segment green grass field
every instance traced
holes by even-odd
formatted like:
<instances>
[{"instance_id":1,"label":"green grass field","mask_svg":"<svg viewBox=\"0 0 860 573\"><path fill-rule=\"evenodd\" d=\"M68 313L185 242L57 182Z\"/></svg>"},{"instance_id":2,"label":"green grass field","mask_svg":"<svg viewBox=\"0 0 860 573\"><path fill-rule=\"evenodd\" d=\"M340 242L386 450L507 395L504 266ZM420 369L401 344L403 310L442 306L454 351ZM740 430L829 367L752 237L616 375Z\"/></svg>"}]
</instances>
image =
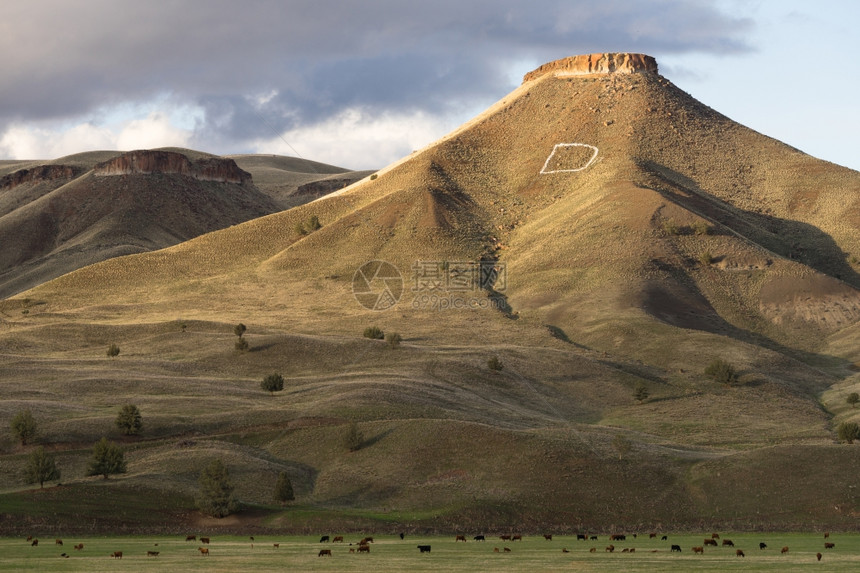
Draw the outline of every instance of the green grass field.
<instances>
[{"instance_id":1,"label":"green grass field","mask_svg":"<svg viewBox=\"0 0 860 573\"><path fill-rule=\"evenodd\" d=\"M860 535L837 533L829 537L836 547L825 551L823 534L734 533L722 535L722 539L729 539L747 555L741 559L731 547L707 548L702 556L694 554L691 547L703 545L703 535L668 535L668 541L644 536L615 543L615 553L605 552L609 537L601 535L599 541L579 541L569 536L555 536L552 542L538 536L526 536L523 541L502 542L495 536L487 536L487 542L456 543L453 536L407 536L404 541L395 536L376 536L369 554L349 554L349 543L357 544L360 534L344 535L345 544L319 543L319 537L257 536L253 542L247 537L224 536L212 537L207 558L198 552L199 542L186 540L181 536L66 538L62 547L45 537L36 548L22 538L0 538L0 571L258 571L293 570L398 572L403 571L664 571L810 571L857 571L860 567ZM418 544L431 544L431 554L419 554ZM320 548L331 549L332 557L318 557ZM122 560L109 557L114 550L123 552ZM681 546L682 553L670 552L672 543ZM159 556L147 556L147 551L159 551ZM85 547L79 551L72 549L78 542ZM767 549L759 550L759 542L766 542ZM622 553L623 548L635 549L634 553ZM820 563L816 559L816 552L824 554ZM780 553L783 546L789 546L787 554ZM510 553L503 553L504 546L512 549ZM60 557L65 552L70 558Z\"/></svg>"}]
</instances>

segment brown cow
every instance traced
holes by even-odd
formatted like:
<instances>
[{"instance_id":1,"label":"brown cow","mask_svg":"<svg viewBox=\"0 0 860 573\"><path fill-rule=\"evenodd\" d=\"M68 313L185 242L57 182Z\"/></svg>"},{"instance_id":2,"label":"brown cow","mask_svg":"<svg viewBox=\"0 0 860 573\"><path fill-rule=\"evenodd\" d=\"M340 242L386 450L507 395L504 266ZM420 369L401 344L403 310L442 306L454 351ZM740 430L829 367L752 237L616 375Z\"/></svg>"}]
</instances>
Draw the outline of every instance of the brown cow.
<instances>
[{"instance_id":1,"label":"brown cow","mask_svg":"<svg viewBox=\"0 0 860 573\"><path fill-rule=\"evenodd\" d=\"M564 553L569 553L569 550L565 548L563 548L562 551Z\"/></svg>"},{"instance_id":2,"label":"brown cow","mask_svg":"<svg viewBox=\"0 0 860 573\"><path fill-rule=\"evenodd\" d=\"M712 533L711 538L714 539L720 539L720 535L716 533Z\"/></svg>"},{"instance_id":3,"label":"brown cow","mask_svg":"<svg viewBox=\"0 0 860 573\"><path fill-rule=\"evenodd\" d=\"M31 543L31 546L38 546L38 539L33 539Z\"/></svg>"},{"instance_id":4,"label":"brown cow","mask_svg":"<svg viewBox=\"0 0 860 573\"><path fill-rule=\"evenodd\" d=\"M343 536L335 536L332 541L332 543L336 543L338 542L343 543L344 541L344 540Z\"/></svg>"},{"instance_id":5,"label":"brown cow","mask_svg":"<svg viewBox=\"0 0 860 573\"><path fill-rule=\"evenodd\" d=\"M816 555L818 561L820 561L822 557L822 555L819 551Z\"/></svg>"},{"instance_id":6,"label":"brown cow","mask_svg":"<svg viewBox=\"0 0 860 573\"><path fill-rule=\"evenodd\" d=\"M355 549L353 548L349 548L349 553L355 553Z\"/></svg>"},{"instance_id":7,"label":"brown cow","mask_svg":"<svg viewBox=\"0 0 860 573\"><path fill-rule=\"evenodd\" d=\"M591 547L589 550L590 553L594 553L596 552L596 548L595 547Z\"/></svg>"},{"instance_id":8,"label":"brown cow","mask_svg":"<svg viewBox=\"0 0 860 573\"><path fill-rule=\"evenodd\" d=\"M147 556L152 557L156 557L158 556L160 552L158 551L154 551L148 550L147 552Z\"/></svg>"},{"instance_id":9,"label":"brown cow","mask_svg":"<svg viewBox=\"0 0 860 573\"><path fill-rule=\"evenodd\" d=\"M789 552L789 547L787 546L783 546L781 550L781 553L784 554Z\"/></svg>"},{"instance_id":10,"label":"brown cow","mask_svg":"<svg viewBox=\"0 0 860 573\"><path fill-rule=\"evenodd\" d=\"M835 543L829 542L825 542L824 547L825 545L825 549L831 549L835 547Z\"/></svg>"},{"instance_id":11,"label":"brown cow","mask_svg":"<svg viewBox=\"0 0 860 573\"><path fill-rule=\"evenodd\" d=\"M210 544L210 538L208 537L201 537L199 541L204 544Z\"/></svg>"},{"instance_id":12,"label":"brown cow","mask_svg":"<svg viewBox=\"0 0 860 573\"><path fill-rule=\"evenodd\" d=\"M545 534L542 536L546 539L545 540L551 541L553 536L551 535L553 534Z\"/></svg>"},{"instance_id":13,"label":"brown cow","mask_svg":"<svg viewBox=\"0 0 860 573\"><path fill-rule=\"evenodd\" d=\"M707 539L707 538L703 540L704 545L706 546L710 545L716 547L718 546L717 541L714 539Z\"/></svg>"},{"instance_id":14,"label":"brown cow","mask_svg":"<svg viewBox=\"0 0 860 573\"><path fill-rule=\"evenodd\" d=\"M511 539L512 541L516 541L518 540L522 541L522 536L519 534L514 534Z\"/></svg>"},{"instance_id":15,"label":"brown cow","mask_svg":"<svg viewBox=\"0 0 860 573\"><path fill-rule=\"evenodd\" d=\"M824 535L824 539L829 538L830 534L830 532L825 532Z\"/></svg>"},{"instance_id":16,"label":"brown cow","mask_svg":"<svg viewBox=\"0 0 860 573\"><path fill-rule=\"evenodd\" d=\"M745 557L745 555L743 551L739 549L737 549L736 552L736 556L741 557Z\"/></svg>"},{"instance_id":17,"label":"brown cow","mask_svg":"<svg viewBox=\"0 0 860 573\"><path fill-rule=\"evenodd\" d=\"M274 549L278 549L279 547L279 543L273 543L273 547Z\"/></svg>"},{"instance_id":18,"label":"brown cow","mask_svg":"<svg viewBox=\"0 0 860 573\"><path fill-rule=\"evenodd\" d=\"M121 551L116 551L112 553L111 556L112 557L116 559L121 559L123 556L123 552Z\"/></svg>"},{"instance_id":19,"label":"brown cow","mask_svg":"<svg viewBox=\"0 0 860 573\"><path fill-rule=\"evenodd\" d=\"M77 543L74 547L75 550L82 550L84 546L83 542L78 544Z\"/></svg>"},{"instance_id":20,"label":"brown cow","mask_svg":"<svg viewBox=\"0 0 860 573\"><path fill-rule=\"evenodd\" d=\"M368 553L370 552L370 548L369 545L359 545L358 549L358 553L362 553L363 552Z\"/></svg>"},{"instance_id":21,"label":"brown cow","mask_svg":"<svg viewBox=\"0 0 860 573\"><path fill-rule=\"evenodd\" d=\"M62 539L55 539L55 545L59 545L62 546L63 544L63 543Z\"/></svg>"},{"instance_id":22,"label":"brown cow","mask_svg":"<svg viewBox=\"0 0 860 573\"><path fill-rule=\"evenodd\" d=\"M703 554L703 548L702 546L692 547L694 554Z\"/></svg>"},{"instance_id":23,"label":"brown cow","mask_svg":"<svg viewBox=\"0 0 860 573\"><path fill-rule=\"evenodd\" d=\"M320 551L319 549L318 557L327 556L331 557L332 555L331 550L329 549L321 549Z\"/></svg>"},{"instance_id":24,"label":"brown cow","mask_svg":"<svg viewBox=\"0 0 860 573\"><path fill-rule=\"evenodd\" d=\"M187 535L185 541L196 541L196 535Z\"/></svg>"},{"instance_id":25,"label":"brown cow","mask_svg":"<svg viewBox=\"0 0 860 573\"><path fill-rule=\"evenodd\" d=\"M650 534L649 532L649 539L652 539L657 537L657 534L655 532L651 532Z\"/></svg>"},{"instance_id":26,"label":"brown cow","mask_svg":"<svg viewBox=\"0 0 860 573\"><path fill-rule=\"evenodd\" d=\"M369 543L373 543L374 541L373 537L364 537L359 543L359 545L365 545Z\"/></svg>"},{"instance_id":27,"label":"brown cow","mask_svg":"<svg viewBox=\"0 0 860 573\"><path fill-rule=\"evenodd\" d=\"M610 545L605 548L605 551L610 553L614 552L615 546L610 544Z\"/></svg>"},{"instance_id":28,"label":"brown cow","mask_svg":"<svg viewBox=\"0 0 860 573\"><path fill-rule=\"evenodd\" d=\"M499 553L499 549L498 547L494 547L494 550L492 550L496 553Z\"/></svg>"},{"instance_id":29,"label":"brown cow","mask_svg":"<svg viewBox=\"0 0 860 573\"><path fill-rule=\"evenodd\" d=\"M27 542L31 542L33 540L33 536L31 535L29 535L26 540Z\"/></svg>"},{"instance_id":30,"label":"brown cow","mask_svg":"<svg viewBox=\"0 0 860 573\"><path fill-rule=\"evenodd\" d=\"M510 541L511 539L511 535L500 535L499 538L503 541Z\"/></svg>"},{"instance_id":31,"label":"brown cow","mask_svg":"<svg viewBox=\"0 0 860 573\"><path fill-rule=\"evenodd\" d=\"M198 546L198 551L204 556L209 556L209 548L199 547Z\"/></svg>"},{"instance_id":32,"label":"brown cow","mask_svg":"<svg viewBox=\"0 0 860 573\"><path fill-rule=\"evenodd\" d=\"M507 547L504 547L502 551L506 553L511 552L511 549Z\"/></svg>"},{"instance_id":33,"label":"brown cow","mask_svg":"<svg viewBox=\"0 0 860 573\"><path fill-rule=\"evenodd\" d=\"M734 547L734 545L732 541L728 539L724 539L723 541L722 539L722 546L729 546Z\"/></svg>"},{"instance_id":34,"label":"brown cow","mask_svg":"<svg viewBox=\"0 0 860 573\"><path fill-rule=\"evenodd\" d=\"M456 535L455 539L455 543L459 541L463 541L465 544L466 540L465 536L461 535Z\"/></svg>"}]
</instances>

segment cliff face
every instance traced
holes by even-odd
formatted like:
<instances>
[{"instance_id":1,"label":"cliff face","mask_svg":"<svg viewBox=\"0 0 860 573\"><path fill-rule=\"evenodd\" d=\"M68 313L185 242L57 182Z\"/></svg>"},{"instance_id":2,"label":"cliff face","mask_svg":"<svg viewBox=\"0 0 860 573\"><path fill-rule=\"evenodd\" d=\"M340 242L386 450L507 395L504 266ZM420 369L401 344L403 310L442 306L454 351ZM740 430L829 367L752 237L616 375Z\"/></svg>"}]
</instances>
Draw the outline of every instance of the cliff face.
<instances>
[{"instance_id":1,"label":"cliff face","mask_svg":"<svg viewBox=\"0 0 860 573\"><path fill-rule=\"evenodd\" d=\"M251 180L251 175L238 167L234 160L226 158L205 158L193 162L181 153L162 151L139 150L129 152L95 166L92 172L98 176L106 176L159 173L184 175L200 180L243 184Z\"/></svg>"},{"instance_id":2,"label":"cliff face","mask_svg":"<svg viewBox=\"0 0 860 573\"><path fill-rule=\"evenodd\" d=\"M0 191L11 189L24 183L38 181L46 181L60 179L71 179L78 175L81 171L79 167L64 165L43 165L31 168L19 170L0 178Z\"/></svg>"},{"instance_id":3,"label":"cliff face","mask_svg":"<svg viewBox=\"0 0 860 573\"><path fill-rule=\"evenodd\" d=\"M625 74L636 73L658 73L657 61L652 57L644 54L630 53L595 53L597 54L579 55L554 61L543 65L524 76L523 83L527 82L547 74L552 74L556 76L617 73Z\"/></svg>"}]
</instances>

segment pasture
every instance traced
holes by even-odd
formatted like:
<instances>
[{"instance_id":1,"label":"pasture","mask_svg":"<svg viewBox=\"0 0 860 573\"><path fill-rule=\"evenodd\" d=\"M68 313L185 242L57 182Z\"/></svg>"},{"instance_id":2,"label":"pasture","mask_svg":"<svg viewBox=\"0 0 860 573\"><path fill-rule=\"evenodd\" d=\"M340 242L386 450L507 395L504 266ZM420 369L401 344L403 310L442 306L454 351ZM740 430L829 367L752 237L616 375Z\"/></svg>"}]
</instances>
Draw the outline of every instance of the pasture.
<instances>
[{"instance_id":1,"label":"pasture","mask_svg":"<svg viewBox=\"0 0 860 573\"><path fill-rule=\"evenodd\" d=\"M22 538L0 538L0 571L212 571L278 571L286 569L308 571L371 571L375 573L413 571L608 571L845 571L860 571L860 534L834 533L827 540L836 546L826 550L822 533L721 533L721 539L731 539L735 547L706 547L703 554L693 554L692 547L701 545L710 534L669 534L666 541L643 534L623 541L612 541L616 551L609 553L605 549L610 543L608 535L600 535L598 540L577 541L575 536L554 536L550 542L538 535L524 535L522 541L502 542L497 535L486 534L487 542L474 542L470 533L466 543L455 542L455 535L437 536L376 536L368 554L349 554L350 549L356 549L361 534L343 534L345 543L319 543L320 536L256 536L253 542L248 536L212 536L210 544L202 546L199 540L186 541L184 536L86 537L65 538L63 546L55 545L55 538L43 538L36 547ZM420 553L417 545L431 545L431 553ZM332 556L318 556L321 549L330 549ZM110 557L115 551L123 551L121 560ZM209 556L202 555L198 547L209 547ZM671 552L671 545L678 545L682 552ZM736 549L742 549L746 557L736 556ZM83 549L75 550L73 546L83 542ZM767 543L767 549L758 549L761 542ZM147 551L158 551L158 556L147 555ZM818 563L815 554L820 552L823 559ZM328 532L332 538L340 533Z\"/></svg>"}]
</instances>

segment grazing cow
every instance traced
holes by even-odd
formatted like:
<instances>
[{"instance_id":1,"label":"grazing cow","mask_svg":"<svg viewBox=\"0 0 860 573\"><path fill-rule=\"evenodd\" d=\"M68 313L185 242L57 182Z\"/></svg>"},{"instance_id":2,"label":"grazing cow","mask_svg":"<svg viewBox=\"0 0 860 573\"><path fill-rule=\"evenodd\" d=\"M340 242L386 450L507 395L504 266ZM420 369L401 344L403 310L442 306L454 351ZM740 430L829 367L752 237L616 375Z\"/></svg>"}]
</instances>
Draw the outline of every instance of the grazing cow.
<instances>
[{"instance_id":1,"label":"grazing cow","mask_svg":"<svg viewBox=\"0 0 860 573\"><path fill-rule=\"evenodd\" d=\"M361 552L368 553L370 552L370 548L369 545L360 545L358 548L358 553L363 553Z\"/></svg>"},{"instance_id":2,"label":"grazing cow","mask_svg":"<svg viewBox=\"0 0 860 573\"><path fill-rule=\"evenodd\" d=\"M325 535L320 538L320 543L329 542L330 539L328 535Z\"/></svg>"},{"instance_id":3,"label":"grazing cow","mask_svg":"<svg viewBox=\"0 0 860 573\"><path fill-rule=\"evenodd\" d=\"M344 540L343 536L336 536L332 539L332 543L343 543L344 541Z\"/></svg>"},{"instance_id":4,"label":"grazing cow","mask_svg":"<svg viewBox=\"0 0 860 573\"><path fill-rule=\"evenodd\" d=\"M715 539L707 539L707 538L703 540L703 544L706 546L710 545L711 546L717 547L718 545Z\"/></svg>"},{"instance_id":5,"label":"grazing cow","mask_svg":"<svg viewBox=\"0 0 860 573\"><path fill-rule=\"evenodd\" d=\"M605 548L605 552L609 552L610 553L614 552L615 548L614 545L611 544Z\"/></svg>"},{"instance_id":6,"label":"grazing cow","mask_svg":"<svg viewBox=\"0 0 860 573\"><path fill-rule=\"evenodd\" d=\"M694 554L703 554L703 548L702 546L692 547Z\"/></svg>"},{"instance_id":7,"label":"grazing cow","mask_svg":"<svg viewBox=\"0 0 860 573\"><path fill-rule=\"evenodd\" d=\"M485 541L485 536L483 535L477 535L473 537L474 542L475 541Z\"/></svg>"},{"instance_id":8,"label":"grazing cow","mask_svg":"<svg viewBox=\"0 0 860 573\"><path fill-rule=\"evenodd\" d=\"M147 552L147 556L150 557L156 557L158 556L160 552L158 551L154 551L148 550Z\"/></svg>"},{"instance_id":9,"label":"grazing cow","mask_svg":"<svg viewBox=\"0 0 860 573\"><path fill-rule=\"evenodd\" d=\"M29 535L26 540L28 542L29 542L33 540L33 536L31 535Z\"/></svg>"},{"instance_id":10,"label":"grazing cow","mask_svg":"<svg viewBox=\"0 0 860 573\"><path fill-rule=\"evenodd\" d=\"M653 532L651 533L649 533L649 539L653 539L657 537L657 534Z\"/></svg>"},{"instance_id":11,"label":"grazing cow","mask_svg":"<svg viewBox=\"0 0 860 573\"><path fill-rule=\"evenodd\" d=\"M465 536L461 535L456 535L455 539L455 543L459 541L466 542L466 540Z\"/></svg>"},{"instance_id":12,"label":"grazing cow","mask_svg":"<svg viewBox=\"0 0 860 573\"><path fill-rule=\"evenodd\" d=\"M596 548L595 547L591 547L589 550L590 553L594 553L596 552Z\"/></svg>"},{"instance_id":13,"label":"grazing cow","mask_svg":"<svg viewBox=\"0 0 860 573\"><path fill-rule=\"evenodd\" d=\"M373 543L374 541L373 537L364 537L359 543L359 545L365 545L369 543Z\"/></svg>"},{"instance_id":14,"label":"grazing cow","mask_svg":"<svg viewBox=\"0 0 860 573\"><path fill-rule=\"evenodd\" d=\"M495 553L499 553L499 549L498 547L494 547L494 551Z\"/></svg>"},{"instance_id":15,"label":"grazing cow","mask_svg":"<svg viewBox=\"0 0 860 573\"><path fill-rule=\"evenodd\" d=\"M822 557L822 555L819 551L816 555L818 561L820 561Z\"/></svg>"},{"instance_id":16,"label":"grazing cow","mask_svg":"<svg viewBox=\"0 0 860 573\"><path fill-rule=\"evenodd\" d=\"M511 552L511 549L507 547L504 547L502 551L506 553Z\"/></svg>"},{"instance_id":17,"label":"grazing cow","mask_svg":"<svg viewBox=\"0 0 860 573\"><path fill-rule=\"evenodd\" d=\"M522 536L519 534L513 534L511 538L512 541L516 541L518 540L522 541Z\"/></svg>"},{"instance_id":18,"label":"grazing cow","mask_svg":"<svg viewBox=\"0 0 860 573\"><path fill-rule=\"evenodd\" d=\"M719 534L715 533L712 533L711 538L714 539L720 539L720 538Z\"/></svg>"},{"instance_id":19,"label":"grazing cow","mask_svg":"<svg viewBox=\"0 0 860 573\"><path fill-rule=\"evenodd\" d=\"M732 540L727 539L723 539L725 540L722 540L722 546L729 546L734 547Z\"/></svg>"},{"instance_id":20,"label":"grazing cow","mask_svg":"<svg viewBox=\"0 0 860 573\"><path fill-rule=\"evenodd\" d=\"M331 557L332 555L331 550L329 549L321 549L320 551L319 549L318 557L327 556Z\"/></svg>"},{"instance_id":21,"label":"grazing cow","mask_svg":"<svg viewBox=\"0 0 860 573\"><path fill-rule=\"evenodd\" d=\"M545 540L552 541L552 534L545 534L543 535L545 539Z\"/></svg>"},{"instance_id":22,"label":"grazing cow","mask_svg":"<svg viewBox=\"0 0 860 573\"><path fill-rule=\"evenodd\" d=\"M766 543L762 542L760 542L759 545L760 550L763 550L767 548L767 547Z\"/></svg>"},{"instance_id":23,"label":"grazing cow","mask_svg":"<svg viewBox=\"0 0 860 573\"><path fill-rule=\"evenodd\" d=\"M31 546L38 546L38 539L33 539L31 543Z\"/></svg>"},{"instance_id":24,"label":"grazing cow","mask_svg":"<svg viewBox=\"0 0 860 573\"><path fill-rule=\"evenodd\" d=\"M568 552L570 551L565 548L563 548L562 551L562 553L570 553Z\"/></svg>"},{"instance_id":25,"label":"grazing cow","mask_svg":"<svg viewBox=\"0 0 860 573\"><path fill-rule=\"evenodd\" d=\"M62 546L63 544L63 543L62 539L55 539L55 545L59 545Z\"/></svg>"},{"instance_id":26,"label":"grazing cow","mask_svg":"<svg viewBox=\"0 0 860 573\"><path fill-rule=\"evenodd\" d=\"M510 541L511 539L511 535L507 535L507 534L505 535L501 535L499 536L500 540L505 541Z\"/></svg>"},{"instance_id":27,"label":"grazing cow","mask_svg":"<svg viewBox=\"0 0 860 573\"><path fill-rule=\"evenodd\" d=\"M628 553L630 552L630 548L624 548L622 551L622 553Z\"/></svg>"},{"instance_id":28,"label":"grazing cow","mask_svg":"<svg viewBox=\"0 0 860 573\"><path fill-rule=\"evenodd\" d=\"M744 552L740 549L737 549L736 552L736 556L739 557L745 557L745 556Z\"/></svg>"},{"instance_id":29,"label":"grazing cow","mask_svg":"<svg viewBox=\"0 0 860 573\"><path fill-rule=\"evenodd\" d=\"M355 553L355 549L354 548L350 548L349 551L349 553Z\"/></svg>"},{"instance_id":30,"label":"grazing cow","mask_svg":"<svg viewBox=\"0 0 860 573\"><path fill-rule=\"evenodd\" d=\"M196 541L196 535L189 535L187 536L185 541Z\"/></svg>"},{"instance_id":31,"label":"grazing cow","mask_svg":"<svg viewBox=\"0 0 860 573\"><path fill-rule=\"evenodd\" d=\"M64 552L65 553L61 553L60 556L64 558L69 558L70 556Z\"/></svg>"},{"instance_id":32,"label":"grazing cow","mask_svg":"<svg viewBox=\"0 0 860 573\"><path fill-rule=\"evenodd\" d=\"M116 551L111 554L111 556L115 559L121 559L123 556L123 552L121 551Z\"/></svg>"},{"instance_id":33,"label":"grazing cow","mask_svg":"<svg viewBox=\"0 0 860 573\"><path fill-rule=\"evenodd\" d=\"M830 532L825 532L824 535L824 539L829 538L830 534Z\"/></svg>"},{"instance_id":34,"label":"grazing cow","mask_svg":"<svg viewBox=\"0 0 860 573\"><path fill-rule=\"evenodd\" d=\"M210 538L208 537L201 537L199 541L204 544L210 544Z\"/></svg>"},{"instance_id":35,"label":"grazing cow","mask_svg":"<svg viewBox=\"0 0 860 573\"><path fill-rule=\"evenodd\" d=\"M614 534L610 536L610 541L616 541L614 540L622 541L626 540L626 535L622 534Z\"/></svg>"},{"instance_id":36,"label":"grazing cow","mask_svg":"<svg viewBox=\"0 0 860 573\"><path fill-rule=\"evenodd\" d=\"M593 535L588 539L593 540L598 540L598 536L594 535Z\"/></svg>"},{"instance_id":37,"label":"grazing cow","mask_svg":"<svg viewBox=\"0 0 860 573\"><path fill-rule=\"evenodd\" d=\"M75 550L79 550L79 551L83 549L84 545L83 543L78 543L80 544L76 544L74 547Z\"/></svg>"},{"instance_id":38,"label":"grazing cow","mask_svg":"<svg viewBox=\"0 0 860 573\"><path fill-rule=\"evenodd\" d=\"M781 554L784 554L789 552L789 547L787 546L783 546L781 550Z\"/></svg>"},{"instance_id":39,"label":"grazing cow","mask_svg":"<svg viewBox=\"0 0 860 573\"><path fill-rule=\"evenodd\" d=\"M824 546L826 550L827 549L831 549L835 547L835 543L829 542L825 542Z\"/></svg>"},{"instance_id":40,"label":"grazing cow","mask_svg":"<svg viewBox=\"0 0 860 573\"><path fill-rule=\"evenodd\" d=\"M279 547L279 543L273 543L273 547L274 549L278 549Z\"/></svg>"},{"instance_id":41,"label":"grazing cow","mask_svg":"<svg viewBox=\"0 0 860 573\"><path fill-rule=\"evenodd\" d=\"M429 545L418 545L417 548L419 549L420 553L430 553L431 551L431 546Z\"/></svg>"},{"instance_id":42,"label":"grazing cow","mask_svg":"<svg viewBox=\"0 0 860 573\"><path fill-rule=\"evenodd\" d=\"M584 534L577 534L576 538L578 539L576 540L586 540L587 538L588 537Z\"/></svg>"},{"instance_id":43,"label":"grazing cow","mask_svg":"<svg viewBox=\"0 0 860 573\"><path fill-rule=\"evenodd\" d=\"M251 542L254 542L255 540L254 536L250 536L249 538Z\"/></svg>"},{"instance_id":44,"label":"grazing cow","mask_svg":"<svg viewBox=\"0 0 860 573\"><path fill-rule=\"evenodd\" d=\"M672 544L670 550L672 552L680 552L682 551L680 545L676 545Z\"/></svg>"},{"instance_id":45,"label":"grazing cow","mask_svg":"<svg viewBox=\"0 0 860 573\"><path fill-rule=\"evenodd\" d=\"M663 535L661 538L661 541L665 541L669 539L668 538L667 535Z\"/></svg>"},{"instance_id":46,"label":"grazing cow","mask_svg":"<svg viewBox=\"0 0 860 573\"><path fill-rule=\"evenodd\" d=\"M209 548L199 547L198 546L198 551L200 552L202 556L209 556Z\"/></svg>"},{"instance_id":47,"label":"grazing cow","mask_svg":"<svg viewBox=\"0 0 860 573\"><path fill-rule=\"evenodd\" d=\"M402 531L399 535L400 539L403 540L404 540L405 536L405 533L403 532Z\"/></svg>"}]
</instances>

